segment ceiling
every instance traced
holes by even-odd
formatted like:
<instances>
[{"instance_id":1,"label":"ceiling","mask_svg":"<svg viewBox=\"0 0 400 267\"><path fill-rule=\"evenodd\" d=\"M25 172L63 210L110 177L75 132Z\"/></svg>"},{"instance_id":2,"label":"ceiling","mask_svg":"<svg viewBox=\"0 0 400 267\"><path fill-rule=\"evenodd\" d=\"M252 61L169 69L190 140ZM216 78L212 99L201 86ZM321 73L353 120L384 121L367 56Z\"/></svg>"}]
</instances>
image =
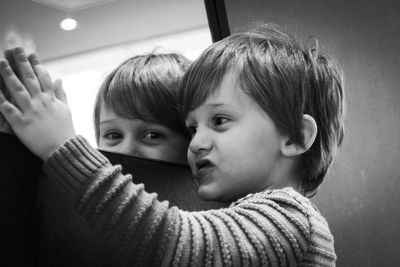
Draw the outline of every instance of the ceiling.
<instances>
[{"instance_id":1,"label":"ceiling","mask_svg":"<svg viewBox=\"0 0 400 267\"><path fill-rule=\"evenodd\" d=\"M36 50L44 61L95 50L116 45L144 39L203 27L207 25L207 18L203 0L75 0L65 1L61 0L0 0L0 43L3 48L11 41L15 42L16 36L22 37L21 43L28 46L33 42ZM73 31L62 31L59 26L60 21L67 17L72 17L78 21L78 28Z\"/></svg>"},{"instance_id":2,"label":"ceiling","mask_svg":"<svg viewBox=\"0 0 400 267\"><path fill-rule=\"evenodd\" d=\"M116 0L71 0L67 1L63 0L31 0L34 2L50 7L58 9L64 11L69 12L73 12L87 8L91 8L92 7L97 6L111 2Z\"/></svg>"}]
</instances>

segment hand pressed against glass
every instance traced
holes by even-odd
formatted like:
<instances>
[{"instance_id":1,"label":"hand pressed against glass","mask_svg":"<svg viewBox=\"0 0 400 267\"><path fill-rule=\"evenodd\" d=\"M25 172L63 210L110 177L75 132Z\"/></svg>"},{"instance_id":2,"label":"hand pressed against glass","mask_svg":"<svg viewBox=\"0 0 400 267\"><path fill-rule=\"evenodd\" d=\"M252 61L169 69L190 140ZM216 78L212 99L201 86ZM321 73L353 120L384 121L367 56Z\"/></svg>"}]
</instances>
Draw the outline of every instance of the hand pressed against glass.
<instances>
[{"instance_id":1,"label":"hand pressed against glass","mask_svg":"<svg viewBox=\"0 0 400 267\"><path fill-rule=\"evenodd\" d=\"M35 154L45 160L61 145L67 140L76 135L72 122L71 113L65 99L65 94L60 86L57 91L52 81L50 76L37 59L31 57L29 61L23 49L18 47L13 49L14 57L20 74L18 78L5 58L0 60L0 73L9 91L14 103L9 102L3 96L0 100L0 110L12 127L15 133L26 146Z\"/></svg>"}]
</instances>

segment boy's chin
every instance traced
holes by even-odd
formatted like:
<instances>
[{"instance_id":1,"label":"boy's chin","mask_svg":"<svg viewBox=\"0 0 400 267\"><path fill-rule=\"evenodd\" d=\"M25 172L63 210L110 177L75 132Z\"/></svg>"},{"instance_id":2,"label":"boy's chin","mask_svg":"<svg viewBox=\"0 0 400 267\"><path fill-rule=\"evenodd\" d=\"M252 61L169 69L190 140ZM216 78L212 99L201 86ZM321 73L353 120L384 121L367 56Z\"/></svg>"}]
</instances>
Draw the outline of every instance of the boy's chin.
<instances>
[{"instance_id":1,"label":"boy's chin","mask_svg":"<svg viewBox=\"0 0 400 267\"><path fill-rule=\"evenodd\" d=\"M228 195L224 194L219 190L216 189L209 185L200 185L198 188L198 194L200 198L204 201L209 201L224 202L228 202L232 201L231 197Z\"/></svg>"}]
</instances>

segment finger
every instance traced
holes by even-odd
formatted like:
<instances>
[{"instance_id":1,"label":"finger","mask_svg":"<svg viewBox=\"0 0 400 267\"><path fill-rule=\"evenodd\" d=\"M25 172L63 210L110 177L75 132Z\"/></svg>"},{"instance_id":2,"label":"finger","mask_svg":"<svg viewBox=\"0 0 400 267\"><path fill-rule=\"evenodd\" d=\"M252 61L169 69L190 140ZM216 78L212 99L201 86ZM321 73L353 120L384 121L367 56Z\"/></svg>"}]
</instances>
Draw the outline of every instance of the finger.
<instances>
[{"instance_id":1,"label":"finger","mask_svg":"<svg viewBox=\"0 0 400 267\"><path fill-rule=\"evenodd\" d=\"M62 80L59 78L57 78L54 82L54 93L57 99L61 100L63 103L68 104L67 96L63 88L62 84Z\"/></svg>"},{"instance_id":2,"label":"finger","mask_svg":"<svg viewBox=\"0 0 400 267\"><path fill-rule=\"evenodd\" d=\"M12 125L15 124L22 119L22 114L18 108L16 107L11 103L5 99L4 95L0 92L0 115L4 116L4 117L7 121L9 123Z\"/></svg>"},{"instance_id":3,"label":"finger","mask_svg":"<svg viewBox=\"0 0 400 267\"><path fill-rule=\"evenodd\" d=\"M39 81L41 89L41 91L47 93L51 95L54 95L54 91L53 84L51 77L47 70L41 64L40 60L37 54L36 53L32 53L29 57L29 61L33 68Z\"/></svg>"},{"instance_id":4,"label":"finger","mask_svg":"<svg viewBox=\"0 0 400 267\"><path fill-rule=\"evenodd\" d=\"M22 82L32 97L36 95L41 92L40 84L38 79L29 61L23 48L21 47L15 47L13 50L13 55L15 62L15 68L17 68L18 69L19 77Z\"/></svg>"},{"instance_id":5,"label":"finger","mask_svg":"<svg viewBox=\"0 0 400 267\"><path fill-rule=\"evenodd\" d=\"M0 75L0 92L4 94L7 94L7 91L6 86L4 82L4 81Z\"/></svg>"},{"instance_id":6,"label":"finger","mask_svg":"<svg viewBox=\"0 0 400 267\"><path fill-rule=\"evenodd\" d=\"M10 134L14 134L13 129L12 131L11 125L10 125L5 117L1 111L0 114L0 132L8 133ZM3 92L0 91L0 106L6 101L7 101L3 93Z\"/></svg>"},{"instance_id":7,"label":"finger","mask_svg":"<svg viewBox=\"0 0 400 267\"><path fill-rule=\"evenodd\" d=\"M19 78L20 76L18 72L18 69L16 68L16 64L13 53L13 49L9 48L7 49L6 49L4 53L5 57L9 63L10 66L14 72Z\"/></svg>"},{"instance_id":8,"label":"finger","mask_svg":"<svg viewBox=\"0 0 400 267\"><path fill-rule=\"evenodd\" d=\"M0 113L0 132L3 133L13 134L13 133L12 129L10 125L1 112Z\"/></svg>"},{"instance_id":9,"label":"finger","mask_svg":"<svg viewBox=\"0 0 400 267\"><path fill-rule=\"evenodd\" d=\"M3 102L7 101L7 100L4 95L2 91L0 89L0 106Z\"/></svg>"},{"instance_id":10,"label":"finger","mask_svg":"<svg viewBox=\"0 0 400 267\"><path fill-rule=\"evenodd\" d=\"M15 62L12 49L7 48L4 52L5 57L7 60L10 66L16 75L19 76L17 72L18 72L15 68ZM0 89L3 93L6 98L7 99L9 100L10 99L9 94L4 81L0 75Z\"/></svg>"},{"instance_id":11,"label":"finger","mask_svg":"<svg viewBox=\"0 0 400 267\"><path fill-rule=\"evenodd\" d=\"M41 64L41 62L37 54L35 53L33 53L29 55L28 58L29 61L32 66L39 65Z\"/></svg>"},{"instance_id":12,"label":"finger","mask_svg":"<svg viewBox=\"0 0 400 267\"><path fill-rule=\"evenodd\" d=\"M29 93L21 82L12 70L8 63L7 59L0 59L0 74L3 79L11 100L15 102L18 108L23 111L30 106L31 102L31 98Z\"/></svg>"},{"instance_id":13,"label":"finger","mask_svg":"<svg viewBox=\"0 0 400 267\"><path fill-rule=\"evenodd\" d=\"M11 68L17 76L18 77L17 69L15 67L15 61L13 55L12 49L6 49L4 53L7 60L8 61ZM11 99L9 92L9 91L6 86L4 81L0 75L0 92L1 90L7 100L14 104L16 103Z\"/></svg>"}]
</instances>

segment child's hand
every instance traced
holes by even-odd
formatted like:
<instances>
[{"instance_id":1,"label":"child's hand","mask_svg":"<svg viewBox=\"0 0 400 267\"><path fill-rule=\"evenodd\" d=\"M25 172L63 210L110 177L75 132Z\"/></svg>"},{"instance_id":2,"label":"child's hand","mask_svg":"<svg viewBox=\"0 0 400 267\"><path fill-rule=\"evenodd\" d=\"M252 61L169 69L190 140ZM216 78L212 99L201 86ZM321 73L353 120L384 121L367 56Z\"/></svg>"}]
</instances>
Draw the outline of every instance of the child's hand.
<instances>
[{"instance_id":1,"label":"child's hand","mask_svg":"<svg viewBox=\"0 0 400 267\"><path fill-rule=\"evenodd\" d=\"M4 96L0 93L0 111L10 124L14 132L27 147L35 154L45 160L61 145L67 140L75 135L70 111L65 98L65 94L60 86L55 90L50 76L40 63L36 55L32 54L28 59L23 49L19 47L13 49L13 54L15 62L15 67L19 73L20 80L11 68L6 59L0 59L0 73L8 90L13 103L6 100Z\"/></svg>"}]
</instances>

